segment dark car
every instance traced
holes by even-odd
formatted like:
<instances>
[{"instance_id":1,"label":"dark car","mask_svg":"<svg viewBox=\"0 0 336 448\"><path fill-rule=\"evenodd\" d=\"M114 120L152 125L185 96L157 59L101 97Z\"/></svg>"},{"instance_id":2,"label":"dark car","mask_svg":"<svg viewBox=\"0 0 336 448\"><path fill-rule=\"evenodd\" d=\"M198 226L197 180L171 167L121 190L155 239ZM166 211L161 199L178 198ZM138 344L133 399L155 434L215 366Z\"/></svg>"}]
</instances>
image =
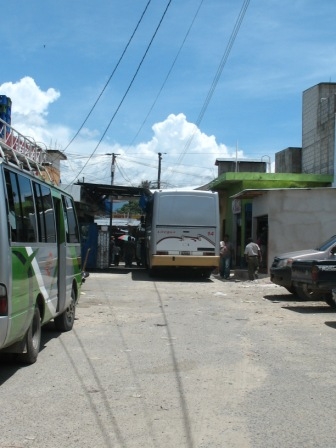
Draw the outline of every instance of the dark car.
<instances>
[{"instance_id":1,"label":"dark car","mask_svg":"<svg viewBox=\"0 0 336 448\"><path fill-rule=\"evenodd\" d=\"M315 249L309 249L285 253L275 256L270 271L270 280L276 284L285 287L289 292L293 293L297 292L292 284L291 277L291 267L293 260L306 259L322 260L325 259L336 259L336 235L334 235Z\"/></svg>"}]
</instances>

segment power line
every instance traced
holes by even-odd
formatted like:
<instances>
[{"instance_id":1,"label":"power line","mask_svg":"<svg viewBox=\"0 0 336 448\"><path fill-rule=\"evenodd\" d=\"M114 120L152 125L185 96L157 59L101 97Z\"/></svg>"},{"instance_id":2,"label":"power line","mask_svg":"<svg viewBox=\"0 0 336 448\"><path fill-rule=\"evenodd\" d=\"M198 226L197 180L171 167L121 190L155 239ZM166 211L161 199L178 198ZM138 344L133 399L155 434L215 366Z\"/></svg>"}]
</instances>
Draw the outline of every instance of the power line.
<instances>
[{"instance_id":1,"label":"power line","mask_svg":"<svg viewBox=\"0 0 336 448\"><path fill-rule=\"evenodd\" d=\"M178 51L165 78L158 93L157 94L150 108L138 130L131 143L130 144L131 147L140 133L147 120L149 116L156 104L166 84L175 65L184 45L196 19L200 10L204 0L201 0L191 23L187 31Z\"/></svg>"},{"instance_id":2,"label":"power line","mask_svg":"<svg viewBox=\"0 0 336 448\"><path fill-rule=\"evenodd\" d=\"M123 96L111 118L101 137L91 155L78 174L77 177L81 174L84 169L89 162L91 158L95 153L103 140L111 124L118 112L125 99L133 84L147 55L157 33L168 10L172 0L169 0L167 5L156 28L152 37L147 47L143 56L140 61L136 70ZM73 183L75 179L71 182Z\"/></svg>"},{"instance_id":3,"label":"power line","mask_svg":"<svg viewBox=\"0 0 336 448\"><path fill-rule=\"evenodd\" d=\"M86 117L81 125L78 130L70 141L62 152L65 152L78 135L84 126L97 104L107 87L116 71L122 60L139 26L142 21L145 14L151 2L151 0L149 0L146 5L137 24L121 55L114 68L111 74L103 88L97 98Z\"/></svg>"},{"instance_id":4,"label":"power line","mask_svg":"<svg viewBox=\"0 0 336 448\"><path fill-rule=\"evenodd\" d=\"M183 151L178 159L178 163L180 163L185 155L192 142L193 139L196 132L196 128L199 128L201 122L215 90L221 75L230 53L240 28L242 22L249 4L251 0L244 0L244 2L241 9L235 24L228 43L220 63L213 81L198 117L196 121L195 127L194 131L187 142Z\"/></svg>"},{"instance_id":5,"label":"power line","mask_svg":"<svg viewBox=\"0 0 336 448\"><path fill-rule=\"evenodd\" d=\"M120 174L125 181L129 183L129 185L134 186L132 181L130 179L124 172L124 171L118 162L117 167L117 168Z\"/></svg>"}]
</instances>

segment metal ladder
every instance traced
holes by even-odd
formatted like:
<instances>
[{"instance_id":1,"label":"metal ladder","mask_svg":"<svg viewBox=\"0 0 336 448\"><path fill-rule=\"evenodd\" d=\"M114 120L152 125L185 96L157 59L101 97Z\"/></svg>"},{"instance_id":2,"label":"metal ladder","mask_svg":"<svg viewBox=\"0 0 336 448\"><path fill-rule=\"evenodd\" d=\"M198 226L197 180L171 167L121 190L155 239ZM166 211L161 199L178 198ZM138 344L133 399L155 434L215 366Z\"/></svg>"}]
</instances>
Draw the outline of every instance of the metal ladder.
<instances>
[{"instance_id":1,"label":"metal ladder","mask_svg":"<svg viewBox=\"0 0 336 448\"><path fill-rule=\"evenodd\" d=\"M51 164L47 162L47 152L41 148L38 144L29 138L24 136L17 131L6 122L0 119L0 155L6 162L10 162L16 165L21 169L26 170L37 177L44 178L42 171L46 173L49 181L52 182L49 172L44 168Z\"/></svg>"}]
</instances>

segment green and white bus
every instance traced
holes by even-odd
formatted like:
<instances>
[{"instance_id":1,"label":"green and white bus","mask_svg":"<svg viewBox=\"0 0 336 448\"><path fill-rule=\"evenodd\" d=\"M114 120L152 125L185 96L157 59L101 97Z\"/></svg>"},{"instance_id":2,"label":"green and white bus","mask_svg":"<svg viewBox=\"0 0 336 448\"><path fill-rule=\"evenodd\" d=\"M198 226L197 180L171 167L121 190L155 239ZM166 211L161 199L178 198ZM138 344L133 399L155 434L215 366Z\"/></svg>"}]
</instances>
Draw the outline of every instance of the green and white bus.
<instances>
[{"instance_id":1,"label":"green and white bus","mask_svg":"<svg viewBox=\"0 0 336 448\"><path fill-rule=\"evenodd\" d=\"M18 353L19 360L30 364L35 362L39 352L41 337L41 326L53 320L58 331L70 331L74 323L76 305L79 297L82 280L81 271L81 254L79 229L73 200L71 196L59 188L8 162L6 157L0 157L0 352Z\"/></svg>"}]
</instances>

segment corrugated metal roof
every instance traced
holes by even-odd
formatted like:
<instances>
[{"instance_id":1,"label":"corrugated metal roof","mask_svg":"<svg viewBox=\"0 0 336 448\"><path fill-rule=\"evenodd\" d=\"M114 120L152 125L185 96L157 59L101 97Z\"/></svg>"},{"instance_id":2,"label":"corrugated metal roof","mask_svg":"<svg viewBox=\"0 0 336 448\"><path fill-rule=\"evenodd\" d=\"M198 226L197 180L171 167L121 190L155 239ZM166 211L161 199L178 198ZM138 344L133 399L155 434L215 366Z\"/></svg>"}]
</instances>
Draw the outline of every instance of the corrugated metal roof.
<instances>
[{"instance_id":1,"label":"corrugated metal roof","mask_svg":"<svg viewBox=\"0 0 336 448\"><path fill-rule=\"evenodd\" d=\"M112 196L117 199L122 198L126 200L131 199L135 197L141 197L142 195L151 196L151 193L149 189L141 187L126 186L122 186L103 184L97 184L91 183L79 182L75 185L80 185L84 190L89 192L91 196L96 197Z\"/></svg>"}]
</instances>

